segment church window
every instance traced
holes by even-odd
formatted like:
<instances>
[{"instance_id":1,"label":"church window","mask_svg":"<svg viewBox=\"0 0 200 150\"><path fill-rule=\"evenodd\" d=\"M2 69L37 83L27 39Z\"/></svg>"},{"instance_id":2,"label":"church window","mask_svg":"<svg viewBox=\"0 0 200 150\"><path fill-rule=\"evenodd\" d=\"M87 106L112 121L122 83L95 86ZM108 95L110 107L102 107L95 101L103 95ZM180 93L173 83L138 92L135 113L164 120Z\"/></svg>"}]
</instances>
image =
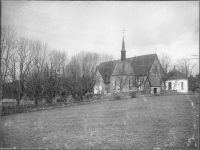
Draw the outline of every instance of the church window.
<instances>
[{"instance_id":1,"label":"church window","mask_svg":"<svg viewBox=\"0 0 200 150\"><path fill-rule=\"evenodd\" d=\"M184 90L184 84L185 83L181 82L181 89Z\"/></svg>"},{"instance_id":2,"label":"church window","mask_svg":"<svg viewBox=\"0 0 200 150\"><path fill-rule=\"evenodd\" d=\"M168 89L171 90L171 82L169 82L168 85Z\"/></svg>"},{"instance_id":3,"label":"church window","mask_svg":"<svg viewBox=\"0 0 200 150\"><path fill-rule=\"evenodd\" d=\"M140 79L139 82L138 86L141 91L142 85L142 83Z\"/></svg>"},{"instance_id":4,"label":"church window","mask_svg":"<svg viewBox=\"0 0 200 150\"><path fill-rule=\"evenodd\" d=\"M129 80L129 88L130 90L132 86L131 82L132 84L132 80Z\"/></svg>"},{"instance_id":5,"label":"church window","mask_svg":"<svg viewBox=\"0 0 200 150\"><path fill-rule=\"evenodd\" d=\"M121 90L122 86L122 81L120 79L119 83L119 87L118 90Z\"/></svg>"},{"instance_id":6,"label":"church window","mask_svg":"<svg viewBox=\"0 0 200 150\"><path fill-rule=\"evenodd\" d=\"M116 88L116 81L113 81L113 85L114 89L113 87L114 91Z\"/></svg>"}]
</instances>

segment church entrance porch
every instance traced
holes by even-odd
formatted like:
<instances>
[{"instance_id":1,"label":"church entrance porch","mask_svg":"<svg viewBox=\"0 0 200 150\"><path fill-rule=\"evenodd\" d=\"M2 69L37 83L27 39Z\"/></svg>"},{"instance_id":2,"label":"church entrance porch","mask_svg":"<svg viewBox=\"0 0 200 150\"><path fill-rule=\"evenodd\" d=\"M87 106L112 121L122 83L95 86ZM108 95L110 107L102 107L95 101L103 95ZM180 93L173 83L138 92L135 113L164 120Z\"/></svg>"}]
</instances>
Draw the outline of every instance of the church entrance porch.
<instances>
[{"instance_id":1,"label":"church entrance porch","mask_svg":"<svg viewBox=\"0 0 200 150\"><path fill-rule=\"evenodd\" d=\"M157 94L157 88L154 88L154 94Z\"/></svg>"}]
</instances>

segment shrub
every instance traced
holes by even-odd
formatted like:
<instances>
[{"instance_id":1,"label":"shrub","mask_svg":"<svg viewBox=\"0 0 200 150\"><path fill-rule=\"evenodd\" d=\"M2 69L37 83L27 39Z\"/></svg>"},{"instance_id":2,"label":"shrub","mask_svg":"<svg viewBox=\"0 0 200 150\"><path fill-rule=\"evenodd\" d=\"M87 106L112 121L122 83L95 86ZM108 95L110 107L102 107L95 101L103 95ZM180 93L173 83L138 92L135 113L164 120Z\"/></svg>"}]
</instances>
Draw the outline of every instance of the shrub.
<instances>
[{"instance_id":1,"label":"shrub","mask_svg":"<svg viewBox=\"0 0 200 150\"><path fill-rule=\"evenodd\" d=\"M136 98L136 93L137 92L134 91L130 92L131 98Z\"/></svg>"},{"instance_id":2,"label":"shrub","mask_svg":"<svg viewBox=\"0 0 200 150\"><path fill-rule=\"evenodd\" d=\"M105 95L99 94L95 94L93 97L93 99L99 100L103 97L104 99Z\"/></svg>"},{"instance_id":3,"label":"shrub","mask_svg":"<svg viewBox=\"0 0 200 150\"><path fill-rule=\"evenodd\" d=\"M67 103L69 104L74 102L75 101L73 97L71 96L73 95L69 95L68 97L67 95L66 102Z\"/></svg>"},{"instance_id":4,"label":"shrub","mask_svg":"<svg viewBox=\"0 0 200 150\"><path fill-rule=\"evenodd\" d=\"M112 94L115 100L116 98L117 100L121 99L121 97L120 93L114 93Z\"/></svg>"},{"instance_id":5,"label":"shrub","mask_svg":"<svg viewBox=\"0 0 200 150\"><path fill-rule=\"evenodd\" d=\"M146 91L145 90L141 90L140 93L142 94L146 94Z\"/></svg>"},{"instance_id":6,"label":"shrub","mask_svg":"<svg viewBox=\"0 0 200 150\"><path fill-rule=\"evenodd\" d=\"M62 98L58 98L57 100L57 103L65 102L65 99L61 97Z\"/></svg>"}]
</instances>

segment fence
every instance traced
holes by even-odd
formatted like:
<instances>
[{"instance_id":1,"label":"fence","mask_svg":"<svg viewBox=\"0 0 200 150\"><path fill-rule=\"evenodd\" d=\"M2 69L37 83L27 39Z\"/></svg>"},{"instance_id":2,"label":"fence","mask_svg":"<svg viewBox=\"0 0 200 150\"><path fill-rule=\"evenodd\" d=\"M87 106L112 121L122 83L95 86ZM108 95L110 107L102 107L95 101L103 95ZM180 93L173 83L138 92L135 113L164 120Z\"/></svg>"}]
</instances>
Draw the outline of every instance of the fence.
<instances>
[{"instance_id":1,"label":"fence","mask_svg":"<svg viewBox=\"0 0 200 150\"><path fill-rule=\"evenodd\" d=\"M121 99L128 98L134 98L136 97L136 93L135 92L131 93L127 92L121 92L119 93L114 93L106 95L94 95L92 99L88 99L86 98L82 101L71 101L59 103L51 104L41 103L41 104L37 106L32 104L24 105L20 105L6 106L2 106L1 113L2 116L14 114L19 113L23 113L37 111L49 109L56 108L67 107L79 105L83 105L92 103L96 102L105 101Z\"/></svg>"},{"instance_id":2,"label":"fence","mask_svg":"<svg viewBox=\"0 0 200 150\"><path fill-rule=\"evenodd\" d=\"M19 113L23 113L37 111L50 109L55 108L69 107L70 106L83 105L96 102L100 101L101 99L98 100L94 99L93 100L81 101L82 102L78 101L71 102L65 103L66 102L61 103L51 104L44 104L46 103L37 106L35 105L18 105L14 106L16 105L10 106L2 106L1 110L1 114L2 116L14 114Z\"/></svg>"}]
</instances>

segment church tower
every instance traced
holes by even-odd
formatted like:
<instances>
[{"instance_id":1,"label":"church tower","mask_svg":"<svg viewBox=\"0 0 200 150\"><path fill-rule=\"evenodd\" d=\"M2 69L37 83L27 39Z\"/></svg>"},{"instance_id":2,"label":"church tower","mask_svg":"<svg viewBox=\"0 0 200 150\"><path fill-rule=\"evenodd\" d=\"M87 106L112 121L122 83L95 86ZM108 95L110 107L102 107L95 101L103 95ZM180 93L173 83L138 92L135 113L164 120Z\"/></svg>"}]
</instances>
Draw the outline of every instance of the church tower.
<instances>
[{"instance_id":1,"label":"church tower","mask_svg":"<svg viewBox=\"0 0 200 150\"><path fill-rule=\"evenodd\" d=\"M121 61L125 61L126 59L126 53L124 39L124 35L123 38L122 44L121 55Z\"/></svg>"}]
</instances>

